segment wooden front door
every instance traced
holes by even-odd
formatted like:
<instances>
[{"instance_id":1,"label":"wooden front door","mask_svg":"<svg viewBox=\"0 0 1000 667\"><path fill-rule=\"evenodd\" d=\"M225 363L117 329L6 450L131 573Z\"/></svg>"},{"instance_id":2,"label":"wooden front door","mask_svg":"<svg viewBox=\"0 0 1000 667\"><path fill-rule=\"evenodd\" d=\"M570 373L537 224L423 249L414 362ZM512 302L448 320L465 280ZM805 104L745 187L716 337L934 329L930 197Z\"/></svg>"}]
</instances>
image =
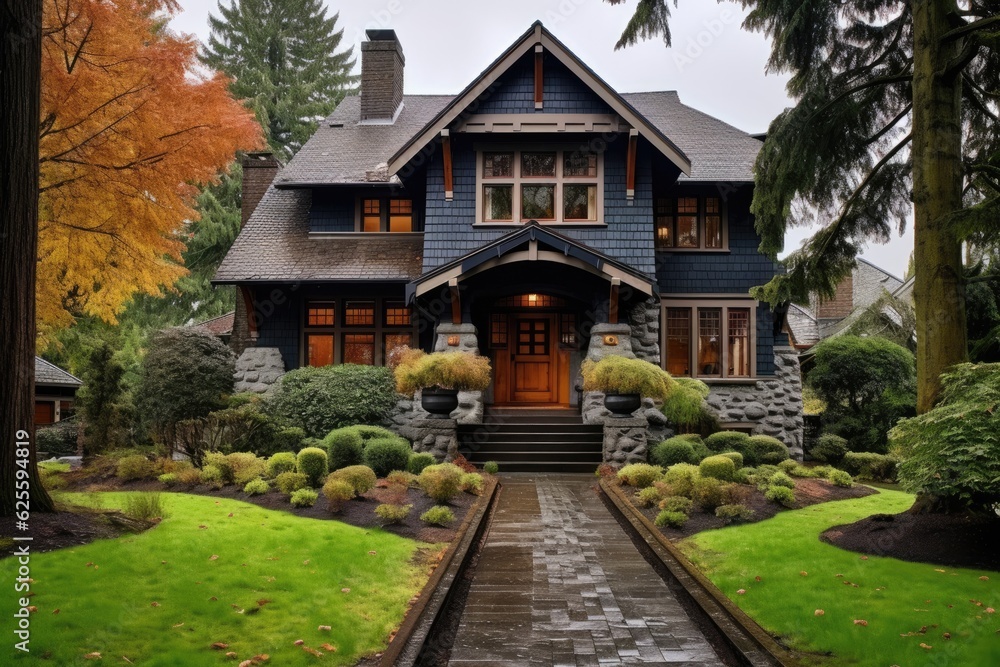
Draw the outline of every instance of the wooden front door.
<instances>
[{"instance_id":1,"label":"wooden front door","mask_svg":"<svg viewBox=\"0 0 1000 667\"><path fill-rule=\"evenodd\" d=\"M555 319L552 315L513 315L512 320L513 342L511 352L510 375L510 401L516 403L553 403L558 400L557 379L557 360L554 351Z\"/></svg>"}]
</instances>

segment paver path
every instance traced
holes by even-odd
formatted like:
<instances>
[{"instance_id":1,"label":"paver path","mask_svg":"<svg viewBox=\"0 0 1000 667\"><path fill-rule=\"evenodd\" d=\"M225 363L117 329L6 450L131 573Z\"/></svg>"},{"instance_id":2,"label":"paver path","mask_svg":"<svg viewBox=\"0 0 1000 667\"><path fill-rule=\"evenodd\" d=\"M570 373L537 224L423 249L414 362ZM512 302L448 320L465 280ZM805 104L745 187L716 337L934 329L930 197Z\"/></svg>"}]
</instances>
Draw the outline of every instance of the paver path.
<instances>
[{"instance_id":1,"label":"paver path","mask_svg":"<svg viewBox=\"0 0 1000 667\"><path fill-rule=\"evenodd\" d=\"M671 592L638 551L597 496L592 475L525 475L506 476L488 539L482 553L453 648L450 665L678 665L721 666L719 658Z\"/></svg>"}]
</instances>

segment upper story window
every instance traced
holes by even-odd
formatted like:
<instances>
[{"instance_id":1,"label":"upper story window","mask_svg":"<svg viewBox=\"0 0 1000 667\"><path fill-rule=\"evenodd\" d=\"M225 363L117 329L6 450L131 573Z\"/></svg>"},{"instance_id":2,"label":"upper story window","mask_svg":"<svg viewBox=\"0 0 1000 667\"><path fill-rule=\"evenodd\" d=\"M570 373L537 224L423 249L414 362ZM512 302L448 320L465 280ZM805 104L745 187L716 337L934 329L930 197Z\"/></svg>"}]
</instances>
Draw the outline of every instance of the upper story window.
<instances>
[{"instance_id":1,"label":"upper story window","mask_svg":"<svg viewBox=\"0 0 1000 667\"><path fill-rule=\"evenodd\" d=\"M657 248L663 250L725 250L728 246L728 231L726 227L721 198L713 196L658 197L655 204L655 215Z\"/></svg>"},{"instance_id":2,"label":"upper story window","mask_svg":"<svg viewBox=\"0 0 1000 667\"><path fill-rule=\"evenodd\" d=\"M360 231L376 233L380 232L403 233L415 231L413 204L412 199L385 197L380 198L363 198L360 202Z\"/></svg>"},{"instance_id":3,"label":"upper story window","mask_svg":"<svg viewBox=\"0 0 1000 667\"><path fill-rule=\"evenodd\" d=\"M548 223L586 224L600 222L603 198L602 157L597 153L572 149L551 150L501 150L480 152L478 164L478 200L479 220L485 223L522 224L531 220Z\"/></svg>"}]
</instances>

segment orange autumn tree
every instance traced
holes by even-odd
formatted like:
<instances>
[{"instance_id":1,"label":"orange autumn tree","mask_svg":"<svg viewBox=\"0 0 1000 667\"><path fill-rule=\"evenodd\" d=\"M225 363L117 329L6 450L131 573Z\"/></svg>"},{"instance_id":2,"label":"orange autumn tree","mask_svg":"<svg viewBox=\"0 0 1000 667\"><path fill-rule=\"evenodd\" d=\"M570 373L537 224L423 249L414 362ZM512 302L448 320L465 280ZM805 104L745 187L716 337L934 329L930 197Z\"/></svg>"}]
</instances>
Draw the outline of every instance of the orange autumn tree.
<instances>
[{"instance_id":1,"label":"orange autumn tree","mask_svg":"<svg viewBox=\"0 0 1000 667\"><path fill-rule=\"evenodd\" d=\"M262 132L252 113L229 95L225 76L205 72L198 63L196 40L167 31L166 23L178 7L174 0L46 0L44 15L40 149L40 201L37 300L40 337L73 323L76 316L91 315L111 322L136 293L160 294L185 273L181 260L185 224L198 218L193 206L200 185L214 182L239 151L263 147Z\"/></svg>"}]
</instances>

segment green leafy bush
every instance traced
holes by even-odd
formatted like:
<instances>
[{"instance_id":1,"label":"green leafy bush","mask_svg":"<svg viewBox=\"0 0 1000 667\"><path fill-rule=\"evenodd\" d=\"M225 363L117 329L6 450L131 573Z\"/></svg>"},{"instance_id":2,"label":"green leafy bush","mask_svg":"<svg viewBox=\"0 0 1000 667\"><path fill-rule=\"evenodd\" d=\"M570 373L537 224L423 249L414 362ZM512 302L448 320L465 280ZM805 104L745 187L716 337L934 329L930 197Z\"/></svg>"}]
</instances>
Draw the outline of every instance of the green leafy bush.
<instances>
[{"instance_id":1,"label":"green leafy bush","mask_svg":"<svg viewBox=\"0 0 1000 667\"><path fill-rule=\"evenodd\" d=\"M867 452L848 452L841 462L840 467L859 479L881 482L895 482L899 460L893 456Z\"/></svg>"},{"instance_id":2,"label":"green leafy bush","mask_svg":"<svg viewBox=\"0 0 1000 667\"><path fill-rule=\"evenodd\" d=\"M241 486L257 478L262 477L266 474L267 468L267 461L249 452L235 452L225 456L226 463L231 471L232 478L231 482Z\"/></svg>"},{"instance_id":3,"label":"green leafy bush","mask_svg":"<svg viewBox=\"0 0 1000 667\"><path fill-rule=\"evenodd\" d=\"M328 501L328 506L331 511L339 511L342 504L351 500L356 497L356 492L352 484L345 479L338 478L331 474L325 482L322 490L324 495Z\"/></svg>"},{"instance_id":4,"label":"green leafy bush","mask_svg":"<svg viewBox=\"0 0 1000 667\"><path fill-rule=\"evenodd\" d=\"M392 525L402 523L410 513L413 507L412 504L401 505L391 504L381 504L375 508L374 512L382 521L384 525Z\"/></svg>"},{"instance_id":5,"label":"green leafy bush","mask_svg":"<svg viewBox=\"0 0 1000 667\"><path fill-rule=\"evenodd\" d=\"M315 487L320 486L328 472L328 461L326 451L320 448L307 447L300 451L297 456L297 471L307 476L310 486Z\"/></svg>"},{"instance_id":6,"label":"green leafy bush","mask_svg":"<svg viewBox=\"0 0 1000 667\"><path fill-rule=\"evenodd\" d=\"M118 461L116 469L116 477L123 481L130 481L153 478L156 471L154 463L145 456L141 455L130 455L122 458Z\"/></svg>"},{"instance_id":7,"label":"green leafy bush","mask_svg":"<svg viewBox=\"0 0 1000 667\"><path fill-rule=\"evenodd\" d=\"M330 469L334 471L345 467L362 464L363 460L363 448L364 442L356 427L344 427L330 432L323 440L323 446L328 452Z\"/></svg>"},{"instance_id":8,"label":"green leafy bush","mask_svg":"<svg viewBox=\"0 0 1000 667\"><path fill-rule=\"evenodd\" d=\"M268 482L258 477L246 483L246 484L243 488L244 493L251 496L266 494L270 489Z\"/></svg>"},{"instance_id":9,"label":"green leafy bush","mask_svg":"<svg viewBox=\"0 0 1000 667\"><path fill-rule=\"evenodd\" d=\"M499 471L499 466L497 462L493 461L487 461L483 467L484 472L491 475L496 475Z\"/></svg>"},{"instance_id":10,"label":"green leafy bush","mask_svg":"<svg viewBox=\"0 0 1000 667\"><path fill-rule=\"evenodd\" d=\"M717 418L711 410L706 408L705 400L710 392L709 387L703 382L694 378L679 377L673 379L669 386L669 393L662 406L661 411L670 423L676 426L695 428L702 430L715 430L718 426Z\"/></svg>"},{"instance_id":11,"label":"green leafy bush","mask_svg":"<svg viewBox=\"0 0 1000 667\"><path fill-rule=\"evenodd\" d=\"M650 461L655 465L661 466L665 468L678 463L696 463L696 457L694 449L694 445L690 440L680 437L674 437L663 441L654 446L650 454Z\"/></svg>"},{"instance_id":12,"label":"green leafy bush","mask_svg":"<svg viewBox=\"0 0 1000 667\"><path fill-rule=\"evenodd\" d=\"M655 485L639 490L635 497L636 499L636 504L642 507L651 507L658 504L663 499L660 488Z\"/></svg>"},{"instance_id":13,"label":"green leafy bush","mask_svg":"<svg viewBox=\"0 0 1000 667\"><path fill-rule=\"evenodd\" d=\"M835 465L839 463L849 450L847 439L831 433L826 433L819 437L815 445L810 451L810 456L814 459L818 461Z\"/></svg>"},{"instance_id":14,"label":"green leafy bush","mask_svg":"<svg viewBox=\"0 0 1000 667\"><path fill-rule=\"evenodd\" d=\"M272 403L275 413L288 423L301 427L308 436L321 438L334 429L361 423L377 423L386 418L396 404L397 399L391 371L387 368L346 364L332 366L299 368L285 374L275 392Z\"/></svg>"},{"instance_id":15,"label":"green leafy bush","mask_svg":"<svg viewBox=\"0 0 1000 667\"><path fill-rule=\"evenodd\" d=\"M681 512L689 515L693 507L693 500L682 496L673 496L661 500L658 505L660 510L674 512Z\"/></svg>"},{"instance_id":16,"label":"green leafy bush","mask_svg":"<svg viewBox=\"0 0 1000 667\"><path fill-rule=\"evenodd\" d=\"M708 477L700 477L694 481L692 492L692 500L701 507L707 510L713 510L717 507L726 503L726 499L728 484L716 478Z\"/></svg>"},{"instance_id":17,"label":"green leafy bush","mask_svg":"<svg viewBox=\"0 0 1000 667\"><path fill-rule=\"evenodd\" d=\"M433 525L446 526L455 521L455 516L451 509L445 506L435 506L424 512L419 518L426 523Z\"/></svg>"},{"instance_id":18,"label":"green leafy bush","mask_svg":"<svg viewBox=\"0 0 1000 667\"><path fill-rule=\"evenodd\" d=\"M267 462L267 475L272 479L285 472L294 472L297 466L296 455L291 452L280 452L271 456Z\"/></svg>"},{"instance_id":19,"label":"green leafy bush","mask_svg":"<svg viewBox=\"0 0 1000 667\"><path fill-rule=\"evenodd\" d=\"M738 452L724 452L719 455L728 458L732 460L734 464L737 469L744 467L744 458L742 454Z\"/></svg>"},{"instance_id":20,"label":"green leafy bush","mask_svg":"<svg viewBox=\"0 0 1000 667\"><path fill-rule=\"evenodd\" d=\"M368 441L364 449L364 460L366 465L374 470L378 477L384 477L394 470L406 470L410 456L413 452L408 442L397 435L390 438L379 438Z\"/></svg>"},{"instance_id":21,"label":"green leafy bush","mask_svg":"<svg viewBox=\"0 0 1000 667\"><path fill-rule=\"evenodd\" d=\"M663 482L670 487L675 495L690 497L692 493L695 481L700 478L699 466L688 464L677 464L667 469L663 476Z\"/></svg>"},{"instance_id":22,"label":"green leafy bush","mask_svg":"<svg viewBox=\"0 0 1000 667\"><path fill-rule=\"evenodd\" d=\"M845 471L839 470L834 470L829 473L828 478L830 482L839 487L846 488L851 488L853 485L853 480L850 474Z\"/></svg>"},{"instance_id":23,"label":"green leafy bush","mask_svg":"<svg viewBox=\"0 0 1000 667\"><path fill-rule=\"evenodd\" d=\"M145 521L166 518L161 495L156 492L143 492L141 493L131 493L126 495L123 501L122 512L126 515L132 518Z\"/></svg>"},{"instance_id":24,"label":"green leafy bush","mask_svg":"<svg viewBox=\"0 0 1000 667\"><path fill-rule=\"evenodd\" d=\"M308 477L304 474L296 472L282 472L275 479L275 485L283 494L290 494L300 489L307 488L309 483Z\"/></svg>"},{"instance_id":25,"label":"green leafy bush","mask_svg":"<svg viewBox=\"0 0 1000 667\"><path fill-rule=\"evenodd\" d=\"M744 456L747 466L758 466L764 464L776 465L782 461L789 458L788 448L779 439L765 435L755 435L749 437L742 449L738 449Z\"/></svg>"},{"instance_id":26,"label":"green leafy bush","mask_svg":"<svg viewBox=\"0 0 1000 667\"><path fill-rule=\"evenodd\" d=\"M406 470L412 474L419 475L423 470L423 469L431 465L435 465L437 462L436 458L431 453L414 453L409 456Z\"/></svg>"},{"instance_id":27,"label":"green leafy bush","mask_svg":"<svg viewBox=\"0 0 1000 667\"><path fill-rule=\"evenodd\" d=\"M755 514L753 510L741 504L728 504L717 507L715 511L716 516L725 520L727 524L735 522L746 522L752 520Z\"/></svg>"},{"instance_id":28,"label":"green leafy bush","mask_svg":"<svg viewBox=\"0 0 1000 667\"><path fill-rule=\"evenodd\" d=\"M750 475L754 472L754 468L742 467L736 470L733 481L736 483L741 485L750 484Z\"/></svg>"},{"instance_id":29,"label":"green leafy bush","mask_svg":"<svg viewBox=\"0 0 1000 667\"><path fill-rule=\"evenodd\" d=\"M453 464L445 463L428 466L421 472L418 478L418 483L425 494L435 501L443 503L447 502L461 491L463 471Z\"/></svg>"},{"instance_id":30,"label":"green leafy bush","mask_svg":"<svg viewBox=\"0 0 1000 667\"><path fill-rule=\"evenodd\" d=\"M699 466L699 472L702 477L708 477L729 482L734 480L736 471L736 466L733 459L723 455L715 455L707 458L702 461Z\"/></svg>"},{"instance_id":31,"label":"green leafy bush","mask_svg":"<svg viewBox=\"0 0 1000 667\"><path fill-rule=\"evenodd\" d=\"M676 380L658 366L647 361L616 355L609 355L598 361L588 360L584 361L581 371L583 378L583 391L595 391L619 394L634 394L665 401L677 384Z\"/></svg>"},{"instance_id":32,"label":"green leafy bush","mask_svg":"<svg viewBox=\"0 0 1000 667\"><path fill-rule=\"evenodd\" d=\"M158 481L164 484L169 487L178 484L178 477L176 473L165 473L158 476Z\"/></svg>"},{"instance_id":33,"label":"green leafy bush","mask_svg":"<svg viewBox=\"0 0 1000 667\"><path fill-rule=\"evenodd\" d=\"M769 484L772 486L782 486L791 489L795 489L795 483L785 472L777 472L770 477Z\"/></svg>"},{"instance_id":34,"label":"green leafy bush","mask_svg":"<svg viewBox=\"0 0 1000 667\"><path fill-rule=\"evenodd\" d=\"M770 501L779 503L787 507L792 507L795 502L794 492L790 488L783 486L769 486L765 492L765 498Z\"/></svg>"},{"instance_id":35,"label":"green leafy bush","mask_svg":"<svg viewBox=\"0 0 1000 667\"><path fill-rule=\"evenodd\" d=\"M318 494L313 489L303 488L292 493L290 497L290 503L296 507L309 507L313 506L318 498Z\"/></svg>"},{"instance_id":36,"label":"green leafy bush","mask_svg":"<svg viewBox=\"0 0 1000 667\"><path fill-rule=\"evenodd\" d=\"M377 480L376 473L369 467L362 465L345 467L330 474L330 478L345 481L350 484L356 495L362 495L375 488Z\"/></svg>"},{"instance_id":37,"label":"green leafy bush","mask_svg":"<svg viewBox=\"0 0 1000 667\"><path fill-rule=\"evenodd\" d=\"M481 475L477 473L464 473L461 479L461 487L462 491L475 495L482 495L484 487L484 481Z\"/></svg>"},{"instance_id":38,"label":"green leafy bush","mask_svg":"<svg viewBox=\"0 0 1000 667\"><path fill-rule=\"evenodd\" d=\"M618 480L629 486L637 488L644 488L650 486L655 481L659 480L663 474L663 470L657 466L641 463L635 463L624 466L617 474Z\"/></svg>"},{"instance_id":39,"label":"green leafy bush","mask_svg":"<svg viewBox=\"0 0 1000 667\"><path fill-rule=\"evenodd\" d=\"M206 484L216 488L222 488L226 483L222 472L218 466L211 464L207 464L200 470L199 480L202 484Z\"/></svg>"},{"instance_id":40,"label":"green leafy bush","mask_svg":"<svg viewBox=\"0 0 1000 667\"><path fill-rule=\"evenodd\" d=\"M750 436L745 433L734 431L722 431L711 434L703 441L710 451L717 453L732 451L742 452Z\"/></svg>"},{"instance_id":41,"label":"green leafy bush","mask_svg":"<svg viewBox=\"0 0 1000 667\"><path fill-rule=\"evenodd\" d=\"M46 454L51 457L75 456L77 452L79 423L74 419L66 419L49 425L39 426L36 430L36 446L38 451ZM106 444L101 442L101 448Z\"/></svg>"},{"instance_id":42,"label":"green leafy bush","mask_svg":"<svg viewBox=\"0 0 1000 667\"><path fill-rule=\"evenodd\" d=\"M669 527L678 529L682 528L689 518L687 514L680 512L663 510L658 514L654 521L655 525L662 527Z\"/></svg>"}]
</instances>

